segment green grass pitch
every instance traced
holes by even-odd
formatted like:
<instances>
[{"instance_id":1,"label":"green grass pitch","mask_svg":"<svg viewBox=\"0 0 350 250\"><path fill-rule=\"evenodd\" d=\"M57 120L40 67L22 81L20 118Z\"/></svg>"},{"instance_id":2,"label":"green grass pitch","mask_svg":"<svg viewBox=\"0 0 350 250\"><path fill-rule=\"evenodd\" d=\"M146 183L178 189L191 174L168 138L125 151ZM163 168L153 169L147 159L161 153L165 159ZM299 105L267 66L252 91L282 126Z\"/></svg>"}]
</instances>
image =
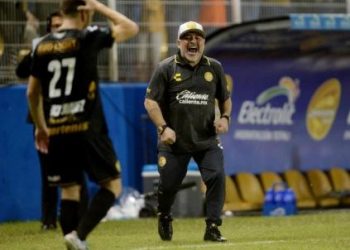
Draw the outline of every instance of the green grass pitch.
<instances>
[{"instance_id":1,"label":"green grass pitch","mask_svg":"<svg viewBox=\"0 0 350 250\"><path fill-rule=\"evenodd\" d=\"M159 238L157 232L157 218L114 221L101 222L88 238L89 247L93 250L131 249L136 250L163 250L182 249L186 250L199 249L233 249L246 250L257 249L261 250L268 249L279 250L288 249L341 250L350 249L350 210L346 209L339 210L315 211L292 216L280 217L267 217L252 215L242 215L224 218L221 230L223 235L229 239L227 243L209 243L203 241L204 227L204 218L175 218L173 223L174 233L172 242L162 242ZM45 232L40 231L40 223L36 221L30 222L16 222L0 224L0 249L22 250L65 249L62 236L60 230Z\"/></svg>"}]
</instances>

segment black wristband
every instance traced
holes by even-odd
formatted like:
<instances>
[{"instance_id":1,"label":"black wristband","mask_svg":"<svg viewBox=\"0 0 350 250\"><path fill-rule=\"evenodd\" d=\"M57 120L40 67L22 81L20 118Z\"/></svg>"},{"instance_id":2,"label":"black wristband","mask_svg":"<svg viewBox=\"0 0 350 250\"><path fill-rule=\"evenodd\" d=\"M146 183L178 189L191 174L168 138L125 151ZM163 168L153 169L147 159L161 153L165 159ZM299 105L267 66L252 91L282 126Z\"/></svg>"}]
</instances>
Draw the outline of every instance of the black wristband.
<instances>
[{"instance_id":1,"label":"black wristband","mask_svg":"<svg viewBox=\"0 0 350 250\"><path fill-rule=\"evenodd\" d=\"M162 125L157 128L159 136L160 135L162 135L167 127L169 127L165 124L163 125Z\"/></svg>"},{"instance_id":2,"label":"black wristband","mask_svg":"<svg viewBox=\"0 0 350 250\"><path fill-rule=\"evenodd\" d=\"M230 116L226 115L222 115L221 118L226 118L228 122L229 124L231 119Z\"/></svg>"}]
</instances>

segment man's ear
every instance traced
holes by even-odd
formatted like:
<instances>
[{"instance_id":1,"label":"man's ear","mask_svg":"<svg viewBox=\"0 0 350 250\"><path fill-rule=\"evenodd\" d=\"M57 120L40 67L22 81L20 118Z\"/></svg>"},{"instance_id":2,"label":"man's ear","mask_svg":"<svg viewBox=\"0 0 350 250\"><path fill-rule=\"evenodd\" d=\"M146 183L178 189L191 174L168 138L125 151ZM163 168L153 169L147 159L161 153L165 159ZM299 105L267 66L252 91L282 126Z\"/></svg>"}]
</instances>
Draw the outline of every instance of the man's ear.
<instances>
[{"instance_id":1,"label":"man's ear","mask_svg":"<svg viewBox=\"0 0 350 250\"><path fill-rule=\"evenodd\" d=\"M180 40L178 38L176 42L178 48L180 48Z\"/></svg>"},{"instance_id":2,"label":"man's ear","mask_svg":"<svg viewBox=\"0 0 350 250\"><path fill-rule=\"evenodd\" d=\"M79 12L80 18L82 22L82 23L86 24L88 22L89 16L89 12L85 10L80 10Z\"/></svg>"},{"instance_id":3,"label":"man's ear","mask_svg":"<svg viewBox=\"0 0 350 250\"><path fill-rule=\"evenodd\" d=\"M84 11L79 10L79 15L81 22L85 23L84 22Z\"/></svg>"}]
</instances>

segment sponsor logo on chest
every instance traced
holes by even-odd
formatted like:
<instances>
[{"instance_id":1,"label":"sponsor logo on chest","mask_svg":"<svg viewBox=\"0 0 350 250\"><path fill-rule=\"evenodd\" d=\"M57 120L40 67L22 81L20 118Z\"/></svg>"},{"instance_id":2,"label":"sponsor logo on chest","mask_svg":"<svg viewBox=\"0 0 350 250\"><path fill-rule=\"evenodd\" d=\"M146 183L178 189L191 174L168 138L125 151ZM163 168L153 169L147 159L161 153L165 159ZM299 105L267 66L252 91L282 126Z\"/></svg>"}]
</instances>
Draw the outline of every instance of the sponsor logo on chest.
<instances>
[{"instance_id":1,"label":"sponsor logo on chest","mask_svg":"<svg viewBox=\"0 0 350 250\"><path fill-rule=\"evenodd\" d=\"M181 104L185 104L202 105L206 105L208 104L209 96L208 94L201 94L187 90L183 90L177 94L176 99Z\"/></svg>"}]
</instances>

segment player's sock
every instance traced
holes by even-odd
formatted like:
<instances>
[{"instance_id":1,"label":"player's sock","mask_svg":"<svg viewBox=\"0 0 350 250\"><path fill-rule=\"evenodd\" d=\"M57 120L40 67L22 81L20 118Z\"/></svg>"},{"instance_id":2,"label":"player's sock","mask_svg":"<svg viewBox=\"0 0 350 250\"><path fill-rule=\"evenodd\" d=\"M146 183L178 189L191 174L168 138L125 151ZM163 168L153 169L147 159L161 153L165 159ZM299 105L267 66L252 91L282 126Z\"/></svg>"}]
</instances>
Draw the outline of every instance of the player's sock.
<instances>
[{"instance_id":1,"label":"player's sock","mask_svg":"<svg viewBox=\"0 0 350 250\"><path fill-rule=\"evenodd\" d=\"M79 202L77 201L72 200L68 200L63 199L61 202L60 217L59 217L61 228L64 236L65 235L75 230L76 230L79 222L79 212L78 214L79 208Z\"/></svg>"},{"instance_id":2,"label":"player's sock","mask_svg":"<svg viewBox=\"0 0 350 250\"><path fill-rule=\"evenodd\" d=\"M92 200L87 212L86 212L81 221L79 224L77 232L78 236L81 240L85 240L87 236L100 221L106 214L109 209L113 204L115 201L115 195L110 191L104 188L101 188L97 193Z\"/></svg>"}]
</instances>

